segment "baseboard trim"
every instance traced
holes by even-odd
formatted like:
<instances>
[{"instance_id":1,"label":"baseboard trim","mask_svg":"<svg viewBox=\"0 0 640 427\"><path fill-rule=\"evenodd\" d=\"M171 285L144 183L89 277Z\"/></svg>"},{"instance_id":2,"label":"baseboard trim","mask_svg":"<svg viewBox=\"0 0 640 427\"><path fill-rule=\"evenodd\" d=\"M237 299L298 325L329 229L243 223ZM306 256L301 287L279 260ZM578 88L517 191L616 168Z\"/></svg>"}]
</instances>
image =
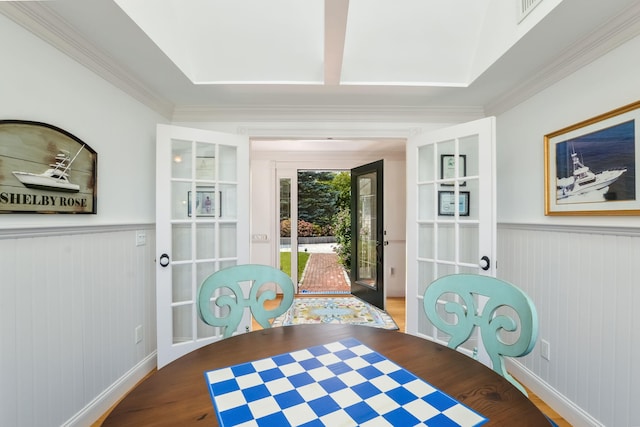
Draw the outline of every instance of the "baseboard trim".
<instances>
[{"instance_id":1,"label":"baseboard trim","mask_svg":"<svg viewBox=\"0 0 640 427\"><path fill-rule=\"evenodd\" d=\"M153 353L148 356L131 369L94 399L80 411L64 423L63 426L70 427L90 426L114 405L143 378L157 366L157 354L155 350Z\"/></svg>"},{"instance_id":2,"label":"baseboard trim","mask_svg":"<svg viewBox=\"0 0 640 427\"><path fill-rule=\"evenodd\" d=\"M573 426L596 427L605 427L604 425L541 379L517 360L509 359L507 361L508 371L535 394Z\"/></svg>"}]
</instances>

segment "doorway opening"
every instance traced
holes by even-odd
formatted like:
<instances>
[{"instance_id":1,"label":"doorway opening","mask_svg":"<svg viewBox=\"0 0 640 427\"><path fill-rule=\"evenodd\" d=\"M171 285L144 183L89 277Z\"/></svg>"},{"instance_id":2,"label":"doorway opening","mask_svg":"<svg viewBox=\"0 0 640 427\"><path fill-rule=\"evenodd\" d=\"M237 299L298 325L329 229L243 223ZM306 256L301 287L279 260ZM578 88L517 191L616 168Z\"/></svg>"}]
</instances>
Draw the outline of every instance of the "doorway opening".
<instances>
[{"instance_id":1,"label":"doorway opening","mask_svg":"<svg viewBox=\"0 0 640 427\"><path fill-rule=\"evenodd\" d=\"M351 249L350 234L350 172L342 170L297 170L295 183L289 178L280 179L279 197L280 245L280 267L296 281L298 294L350 294L349 266ZM291 191L294 184L298 190L295 194Z\"/></svg>"}]
</instances>

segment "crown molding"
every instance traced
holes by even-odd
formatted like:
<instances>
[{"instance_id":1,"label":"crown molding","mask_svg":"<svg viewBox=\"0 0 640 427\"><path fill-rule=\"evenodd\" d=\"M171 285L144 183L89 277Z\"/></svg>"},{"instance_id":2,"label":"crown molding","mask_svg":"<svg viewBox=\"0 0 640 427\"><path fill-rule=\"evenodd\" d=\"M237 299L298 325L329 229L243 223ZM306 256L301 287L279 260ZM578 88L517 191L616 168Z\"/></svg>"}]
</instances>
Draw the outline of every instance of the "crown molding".
<instances>
[{"instance_id":1,"label":"crown molding","mask_svg":"<svg viewBox=\"0 0 640 427\"><path fill-rule=\"evenodd\" d=\"M85 41L84 37L74 29L57 14L47 7L45 2L0 2L0 12L4 15L43 40L137 100L165 117L170 118L173 113L173 104L157 95L142 82L121 66L111 57Z\"/></svg>"},{"instance_id":2,"label":"crown molding","mask_svg":"<svg viewBox=\"0 0 640 427\"><path fill-rule=\"evenodd\" d=\"M485 109L489 115L498 115L516 106L596 60L640 34L640 2L635 2L635 4L628 8L583 39L568 48L556 59L540 70L531 78L522 82L495 100L485 105Z\"/></svg>"},{"instance_id":3,"label":"crown molding","mask_svg":"<svg viewBox=\"0 0 640 427\"><path fill-rule=\"evenodd\" d=\"M295 121L314 122L382 122L439 123L457 123L475 120L485 116L484 109L480 107L459 107L387 106L335 105L272 105L258 106L241 105L237 106L179 106L175 108L172 120L176 122L287 122Z\"/></svg>"}]
</instances>

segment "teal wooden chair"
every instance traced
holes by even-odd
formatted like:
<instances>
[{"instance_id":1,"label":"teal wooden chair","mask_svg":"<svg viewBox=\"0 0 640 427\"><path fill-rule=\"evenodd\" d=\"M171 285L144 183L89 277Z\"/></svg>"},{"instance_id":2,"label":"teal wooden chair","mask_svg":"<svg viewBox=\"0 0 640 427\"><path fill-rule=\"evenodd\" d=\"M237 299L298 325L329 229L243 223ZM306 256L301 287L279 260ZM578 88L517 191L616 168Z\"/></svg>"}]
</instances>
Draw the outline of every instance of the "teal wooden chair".
<instances>
[{"instance_id":1,"label":"teal wooden chair","mask_svg":"<svg viewBox=\"0 0 640 427\"><path fill-rule=\"evenodd\" d=\"M270 320L284 313L292 304L294 297L295 289L290 277L279 269L267 265L245 264L222 269L212 274L205 279L198 289L198 311L202 320L209 325L223 328L223 338L228 338L235 332L239 325L245 308L249 308L254 319L264 328L271 328ZM278 295L271 289L260 290L265 285L274 283L279 286L283 294L280 305L273 310L265 310L264 303L268 300L274 300ZM240 285L243 282L251 282L249 297L245 298ZM224 288L231 290L232 294L226 293L215 297L216 290ZM225 307L229 310L216 310L215 306L221 309ZM227 313L223 315L215 311Z\"/></svg>"},{"instance_id":2,"label":"teal wooden chair","mask_svg":"<svg viewBox=\"0 0 640 427\"><path fill-rule=\"evenodd\" d=\"M512 284L492 277L467 274L456 274L442 277L431 283L425 291L423 303L425 312L428 318L435 327L450 336L448 347L456 349L469 338L476 327L480 328L480 336L490 358L493 370L503 376L527 396L526 389L506 371L503 356L519 357L530 353L535 345L538 333L538 321L536 309L530 298L521 290ZM480 312L478 305L478 296L487 297L484 307ZM500 336L508 331L509 339L505 340ZM449 294L445 300L442 295ZM454 294L460 298L451 298Z\"/></svg>"}]
</instances>

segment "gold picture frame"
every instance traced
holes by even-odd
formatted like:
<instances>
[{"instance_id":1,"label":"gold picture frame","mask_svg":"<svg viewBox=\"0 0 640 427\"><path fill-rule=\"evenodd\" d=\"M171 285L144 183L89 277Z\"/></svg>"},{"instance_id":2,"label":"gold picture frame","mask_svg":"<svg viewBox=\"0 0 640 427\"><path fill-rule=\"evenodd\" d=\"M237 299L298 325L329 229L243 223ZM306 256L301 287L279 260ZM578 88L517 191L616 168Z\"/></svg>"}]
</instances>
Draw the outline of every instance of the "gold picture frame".
<instances>
[{"instance_id":1,"label":"gold picture frame","mask_svg":"<svg viewBox=\"0 0 640 427\"><path fill-rule=\"evenodd\" d=\"M638 149L640 109L639 101L562 129L544 136L545 182L545 215L640 215L640 203L638 199L639 179L636 173L636 166L640 160L640 153Z\"/></svg>"}]
</instances>

